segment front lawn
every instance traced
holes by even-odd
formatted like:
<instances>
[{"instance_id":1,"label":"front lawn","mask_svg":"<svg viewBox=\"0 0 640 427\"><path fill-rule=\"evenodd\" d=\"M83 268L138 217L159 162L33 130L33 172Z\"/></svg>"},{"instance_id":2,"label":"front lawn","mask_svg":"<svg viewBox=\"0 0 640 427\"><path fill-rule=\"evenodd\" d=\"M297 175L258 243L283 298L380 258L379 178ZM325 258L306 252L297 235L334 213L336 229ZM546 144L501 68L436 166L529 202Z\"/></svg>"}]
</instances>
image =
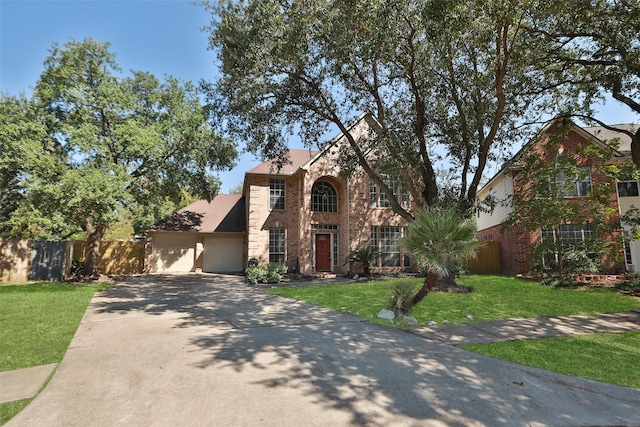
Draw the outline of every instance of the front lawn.
<instances>
[{"instance_id":1,"label":"front lawn","mask_svg":"<svg viewBox=\"0 0 640 427\"><path fill-rule=\"evenodd\" d=\"M60 363L92 297L96 291L105 289L108 285L83 285L52 282L32 282L24 284L0 284L0 368L0 372L53 363ZM22 409L31 399L0 404L0 424L4 423Z\"/></svg>"},{"instance_id":2,"label":"front lawn","mask_svg":"<svg viewBox=\"0 0 640 427\"><path fill-rule=\"evenodd\" d=\"M75 332L94 293L99 290L105 289L105 285L84 285L50 282L34 282L25 284L0 284L0 343L0 371L5 371L40 365L60 362Z\"/></svg>"},{"instance_id":3,"label":"front lawn","mask_svg":"<svg viewBox=\"0 0 640 427\"><path fill-rule=\"evenodd\" d=\"M611 290L599 289L562 289L546 287L538 283L497 276L468 276L460 278L459 283L474 286L474 292L465 294L432 292L412 312L422 326L430 319L441 324L447 319L451 324L472 322L465 316L473 315L473 322L522 317L581 315L594 315L611 312L621 312L640 307L640 298L624 295ZM562 373L630 387L640 388L640 371L636 368L640 357L640 332L627 332L517 341L463 346L465 349L501 359ZM388 325L387 321L375 318L380 309L384 308L394 286L400 280L405 281L410 279L398 279L382 282L328 286L317 286L269 289L272 293L302 300L339 311L347 311L376 323ZM416 289L420 286L422 279L411 279Z\"/></svg>"},{"instance_id":4,"label":"front lawn","mask_svg":"<svg viewBox=\"0 0 640 427\"><path fill-rule=\"evenodd\" d=\"M640 370L637 365L640 360L640 332L615 333L571 336L471 345L464 345L460 347L474 352L509 361L561 373L634 388L640 389Z\"/></svg>"},{"instance_id":5,"label":"front lawn","mask_svg":"<svg viewBox=\"0 0 640 427\"><path fill-rule=\"evenodd\" d=\"M510 277L492 276L464 276L457 281L462 284L474 286L474 292L465 294L432 292L413 310L412 315L424 326L429 319L441 324L446 320L452 324L461 323L469 323L468 315L473 316L473 322L519 317L582 315L593 315L611 312L621 312L640 307L640 299L605 289L562 289L547 287L540 284ZM269 292L340 311L347 311L380 324L387 324L387 321L374 318L381 308L387 308L387 302L391 294L391 290L398 281L410 281L417 291L422 282L421 278L415 279L400 279L378 282L325 286L306 286L282 288L270 288Z\"/></svg>"}]
</instances>

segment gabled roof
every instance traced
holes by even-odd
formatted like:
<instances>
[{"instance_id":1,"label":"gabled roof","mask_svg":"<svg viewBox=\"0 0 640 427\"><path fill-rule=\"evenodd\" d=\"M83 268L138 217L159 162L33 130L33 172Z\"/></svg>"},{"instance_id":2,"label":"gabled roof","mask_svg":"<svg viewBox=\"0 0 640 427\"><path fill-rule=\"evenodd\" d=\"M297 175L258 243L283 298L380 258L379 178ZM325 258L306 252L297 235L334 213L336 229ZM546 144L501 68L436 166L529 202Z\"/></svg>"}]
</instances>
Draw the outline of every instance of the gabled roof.
<instances>
[{"instance_id":1,"label":"gabled roof","mask_svg":"<svg viewBox=\"0 0 640 427\"><path fill-rule=\"evenodd\" d=\"M614 155L618 157L630 156L630 150L631 138L626 134L609 130L603 127L591 127L583 128L572 122L573 129L587 139L594 138L596 143L604 147L608 147L605 142L615 138L619 138L619 149L614 151ZM512 165L535 143L540 140L540 136L543 134L561 119L554 119L549 122L510 159L504 164L501 168L478 192L478 194L486 188L491 186L498 177L500 176ZM640 125L634 124L618 124L610 126L616 128L635 132Z\"/></svg>"},{"instance_id":2,"label":"gabled roof","mask_svg":"<svg viewBox=\"0 0 640 427\"><path fill-rule=\"evenodd\" d=\"M306 149L288 149L288 155L289 163L285 164L278 171L278 164L276 160L265 161L247 172L247 174L258 174L291 176L298 172L299 169L305 169L324 155L332 147L342 140L345 135L341 132L322 146L321 151ZM365 119L369 126L377 131L381 126L370 112L364 112L348 125L347 129L350 133Z\"/></svg>"},{"instance_id":3,"label":"gabled roof","mask_svg":"<svg viewBox=\"0 0 640 427\"><path fill-rule=\"evenodd\" d=\"M209 233L216 232L242 232L246 231L246 215L244 199L241 195L219 195L209 202L206 200L199 200L181 209L175 213L159 221L149 228L150 231L169 231Z\"/></svg>"},{"instance_id":4,"label":"gabled roof","mask_svg":"<svg viewBox=\"0 0 640 427\"><path fill-rule=\"evenodd\" d=\"M288 153L289 163L283 164L279 171L278 168L277 161L273 160L266 161L248 171L247 174L285 175L289 176L293 175L303 166L315 157L319 152L319 151L304 149L288 149Z\"/></svg>"},{"instance_id":5,"label":"gabled roof","mask_svg":"<svg viewBox=\"0 0 640 427\"><path fill-rule=\"evenodd\" d=\"M631 151L631 137L625 133L621 132L617 132L600 126L596 127L587 127L583 129L601 141L609 141L614 139L618 139L619 146L617 150L626 155L630 155ZM609 126L619 129L628 131L635 134L640 126L639 124L615 124Z\"/></svg>"}]
</instances>

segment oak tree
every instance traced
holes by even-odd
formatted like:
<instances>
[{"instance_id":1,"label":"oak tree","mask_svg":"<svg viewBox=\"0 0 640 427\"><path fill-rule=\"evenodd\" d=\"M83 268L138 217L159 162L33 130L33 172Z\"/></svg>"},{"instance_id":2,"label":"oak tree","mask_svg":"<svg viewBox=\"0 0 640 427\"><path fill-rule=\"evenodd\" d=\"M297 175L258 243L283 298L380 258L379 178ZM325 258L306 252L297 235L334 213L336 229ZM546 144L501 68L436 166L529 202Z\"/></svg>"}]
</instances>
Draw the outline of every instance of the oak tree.
<instances>
[{"instance_id":1,"label":"oak tree","mask_svg":"<svg viewBox=\"0 0 640 427\"><path fill-rule=\"evenodd\" d=\"M246 144L248 149L269 158L281 157L286 151L289 136L295 133L308 146L318 143L329 129L343 133L349 147L343 154L345 168L357 164L387 196L394 211L408 219L414 215L403 207L386 184L383 175L392 175L403 183L418 208L437 205L443 180L439 181L439 173L446 172L446 183L455 182L459 211L468 214L475 202L476 193L488 164L503 158L509 145L520 137L518 125L527 114L535 114L539 96L532 90L540 86L542 73L536 68L536 44L530 44L525 25L530 17L526 1L419 0L410 2L346 0L328 1L223 0L214 4L203 2L211 13L210 48L219 53L220 79L205 85L224 131ZM350 132L349 123L362 112L371 112L377 123L374 134L362 139Z\"/></svg>"},{"instance_id":2,"label":"oak tree","mask_svg":"<svg viewBox=\"0 0 640 427\"><path fill-rule=\"evenodd\" d=\"M41 155L35 164L27 163L17 178L24 189L25 197L10 218L14 236L29 229L29 218L61 218L67 227L84 232L88 245L85 274L96 274L100 241L110 225L125 212L146 212L169 202L178 204L186 193L211 200L219 189L219 183L213 172L231 166L236 155L235 145L214 133L196 87L169 76L163 81L146 72L134 71L123 77L108 44L87 37L82 41L71 40L63 45L54 44L29 102L36 114L24 120L39 130L33 138L28 134L18 135L10 142L15 148L33 144Z\"/></svg>"},{"instance_id":3,"label":"oak tree","mask_svg":"<svg viewBox=\"0 0 640 427\"><path fill-rule=\"evenodd\" d=\"M541 2L536 11L538 19L531 20L531 26L528 30L535 40L544 45L545 54L540 62L552 65L546 79L552 85L567 87L569 91L580 92L584 107L573 115L594 122L610 130L627 134L631 139L632 160L640 168L640 128L635 132L614 127L595 119L591 110L594 105L603 101L605 95L608 95L636 113L640 115L640 2L625 0L570 0L559 2Z\"/></svg>"}]
</instances>

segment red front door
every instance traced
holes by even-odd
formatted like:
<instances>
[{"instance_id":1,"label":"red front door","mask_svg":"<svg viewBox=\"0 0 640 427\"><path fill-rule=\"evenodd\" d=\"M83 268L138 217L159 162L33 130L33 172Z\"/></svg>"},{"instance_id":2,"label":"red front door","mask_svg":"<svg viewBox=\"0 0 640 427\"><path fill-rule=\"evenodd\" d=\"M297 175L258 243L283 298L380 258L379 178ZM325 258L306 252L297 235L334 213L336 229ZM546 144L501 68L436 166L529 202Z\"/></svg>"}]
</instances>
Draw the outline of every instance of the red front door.
<instances>
[{"instance_id":1,"label":"red front door","mask_svg":"<svg viewBox=\"0 0 640 427\"><path fill-rule=\"evenodd\" d=\"M329 234L315 234L315 248L316 271L331 271L331 240Z\"/></svg>"}]
</instances>

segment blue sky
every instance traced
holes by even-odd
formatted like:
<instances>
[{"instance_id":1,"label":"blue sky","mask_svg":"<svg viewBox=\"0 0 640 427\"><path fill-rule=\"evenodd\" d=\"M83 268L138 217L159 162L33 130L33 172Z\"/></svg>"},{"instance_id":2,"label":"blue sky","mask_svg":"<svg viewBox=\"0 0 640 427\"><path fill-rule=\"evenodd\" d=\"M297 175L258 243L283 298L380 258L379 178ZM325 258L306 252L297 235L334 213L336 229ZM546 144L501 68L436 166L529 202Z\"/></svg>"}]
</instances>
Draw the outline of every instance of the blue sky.
<instances>
[{"instance_id":1,"label":"blue sky","mask_svg":"<svg viewBox=\"0 0 640 427\"><path fill-rule=\"evenodd\" d=\"M88 36L111 44L111 52L115 53L118 64L125 72L132 69L151 72L160 78L167 73L186 81L214 80L216 76L215 54L207 49L207 34L199 29L208 24L210 16L201 6L193 5L189 0L141 0L137 1L111 0L92 1L86 0L66 1L0 0L0 91L15 95L21 92L30 92L29 88L35 84L42 69L42 64L54 42L62 44L73 38L79 41ZM629 109L612 101L601 108L598 118L609 123L640 122L640 117ZM244 154L233 171L220 174L223 183L222 193L242 182L245 171L260 163L250 154ZM301 147L300 143L292 140L291 147Z\"/></svg>"},{"instance_id":2,"label":"blue sky","mask_svg":"<svg viewBox=\"0 0 640 427\"><path fill-rule=\"evenodd\" d=\"M122 0L82 1L62 1L0 0L0 91L15 95L21 92L30 93L30 87L34 86L42 70L42 65L54 42L65 43L72 38L80 40L88 36L111 44L110 51L116 54L116 60L123 71L136 70L149 71L161 79L166 73L185 81L214 80L216 76L215 54L207 49L207 34L199 29L209 23L210 15L201 6L197 6L186 0L154 0L126 1ZM222 192L225 193L243 181L245 171L260 163L252 154L244 154L232 171L219 174L222 181Z\"/></svg>"}]
</instances>

